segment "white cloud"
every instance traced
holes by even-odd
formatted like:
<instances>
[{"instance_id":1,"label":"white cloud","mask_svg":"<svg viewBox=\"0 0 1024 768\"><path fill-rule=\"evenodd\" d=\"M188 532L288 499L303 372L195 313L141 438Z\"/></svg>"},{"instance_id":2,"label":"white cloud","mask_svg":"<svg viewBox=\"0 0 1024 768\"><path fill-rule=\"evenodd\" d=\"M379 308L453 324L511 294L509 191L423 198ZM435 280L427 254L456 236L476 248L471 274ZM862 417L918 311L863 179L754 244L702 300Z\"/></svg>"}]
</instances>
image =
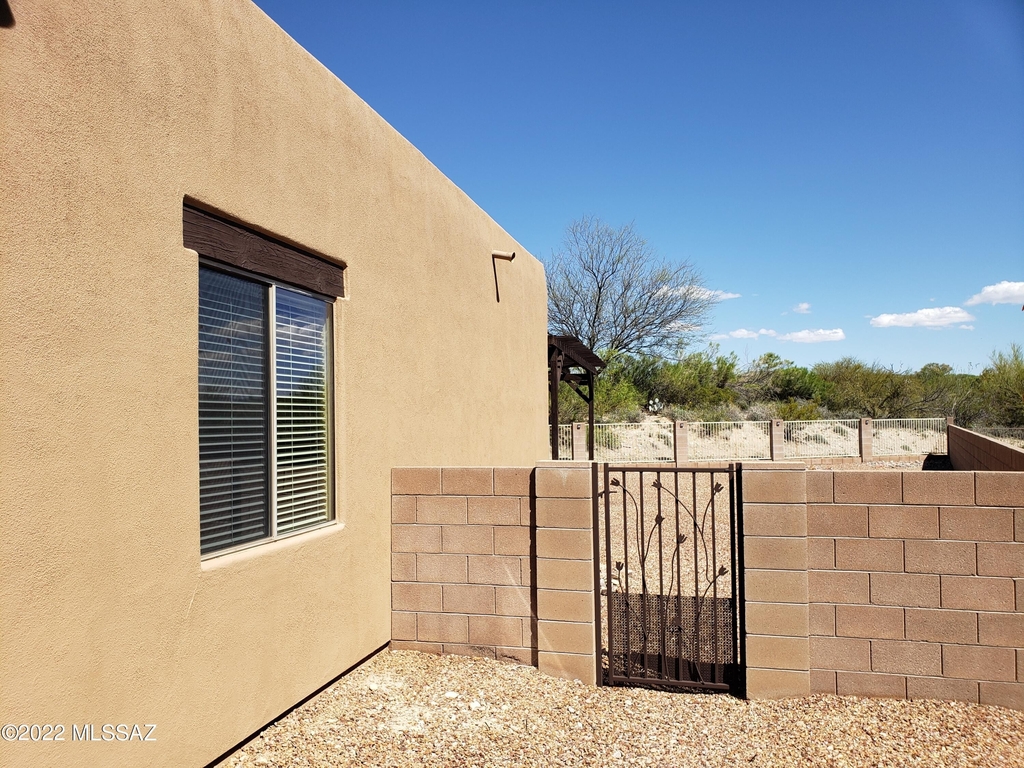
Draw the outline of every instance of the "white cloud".
<instances>
[{"instance_id":1,"label":"white cloud","mask_svg":"<svg viewBox=\"0 0 1024 768\"><path fill-rule=\"evenodd\" d=\"M757 339L759 335L757 332L744 329L741 328L731 332L727 335L733 338L748 339Z\"/></svg>"},{"instance_id":2,"label":"white cloud","mask_svg":"<svg viewBox=\"0 0 1024 768\"><path fill-rule=\"evenodd\" d=\"M792 308L792 311L799 314L809 314L811 305L807 302L801 302Z\"/></svg>"},{"instance_id":3,"label":"white cloud","mask_svg":"<svg viewBox=\"0 0 1024 768\"><path fill-rule=\"evenodd\" d=\"M958 327L961 329L970 330L974 330L974 325L965 324Z\"/></svg>"},{"instance_id":4,"label":"white cloud","mask_svg":"<svg viewBox=\"0 0 1024 768\"><path fill-rule=\"evenodd\" d=\"M1024 304L1024 282L1002 281L994 285L985 286L980 292L974 295L966 301L964 305L971 306L981 304Z\"/></svg>"},{"instance_id":5,"label":"white cloud","mask_svg":"<svg viewBox=\"0 0 1024 768\"><path fill-rule=\"evenodd\" d=\"M825 329L818 329L814 330L808 329L780 335L777 338L784 341L790 341L798 343L814 343L840 341L846 338L844 333L841 328L827 330Z\"/></svg>"},{"instance_id":6,"label":"white cloud","mask_svg":"<svg viewBox=\"0 0 1024 768\"><path fill-rule=\"evenodd\" d=\"M762 328L756 331L741 328L730 332L712 335L712 340L739 339L755 340L763 336L773 338L783 341L790 341L798 343L815 343L833 341L839 341L845 339L845 335L842 329L820 329L814 330L808 329L779 335L775 330Z\"/></svg>"},{"instance_id":7,"label":"white cloud","mask_svg":"<svg viewBox=\"0 0 1024 768\"><path fill-rule=\"evenodd\" d=\"M756 331L741 328L727 333L715 334L711 338L715 340L722 340L731 338L738 339L756 339L763 335L772 337L776 336L776 331L762 328Z\"/></svg>"},{"instance_id":8,"label":"white cloud","mask_svg":"<svg viewBox=\"0 0 1024 768\"><path fill-rule=\"evenodd\" d=\"M875 327L913 327L942 328L969 322L976 319L966 311L959 307L922 308L916 312L897 314L883 314L871 318L870 324Z\"/></svg>"},{"instance_id":9,"label":"white cloud","mask_svg":"<svg viewBox=\"0 0 1024 768\"><path fill-rule=\"evenodd\" d=\"M741 294L714 289L709 289L699 286L692 286L687 289L680 290L687 290L694 298L701 299L709 299L716 302L731 299L740 298Z\"/></svg>"}]
</instances>

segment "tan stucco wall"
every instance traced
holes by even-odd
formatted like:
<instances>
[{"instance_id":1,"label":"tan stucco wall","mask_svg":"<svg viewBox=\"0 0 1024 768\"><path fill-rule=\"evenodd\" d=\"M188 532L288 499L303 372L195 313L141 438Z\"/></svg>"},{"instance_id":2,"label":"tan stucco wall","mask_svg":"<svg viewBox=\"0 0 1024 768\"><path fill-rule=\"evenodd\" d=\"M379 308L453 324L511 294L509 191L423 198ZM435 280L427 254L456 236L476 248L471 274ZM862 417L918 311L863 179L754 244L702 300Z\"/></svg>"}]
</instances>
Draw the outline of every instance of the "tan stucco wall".
<instances>
[{"instance_id":1,"label":"tan stucco wall","mask_svg":"<svg viewBox=\"0 0 1024 768\"><path fill-rule=\"evenodd\" d=\"M544 269L399 134L247 0L151 3L10 1L15 26L0 29L0 576L0 723L65 723L64 744L0 743L0 765L202 765L390 639L390 468L413 465L531 465L546 454ZM347 264L348 297L335 304L338 526L202 563L198 550L197 259L182 246L182 202L185 197ZM157 723L155 744L72 744L70 724ZM491 249L517 251L514 263L497 262L502 302L495 302Z\"/></svg>"}]
</instances>

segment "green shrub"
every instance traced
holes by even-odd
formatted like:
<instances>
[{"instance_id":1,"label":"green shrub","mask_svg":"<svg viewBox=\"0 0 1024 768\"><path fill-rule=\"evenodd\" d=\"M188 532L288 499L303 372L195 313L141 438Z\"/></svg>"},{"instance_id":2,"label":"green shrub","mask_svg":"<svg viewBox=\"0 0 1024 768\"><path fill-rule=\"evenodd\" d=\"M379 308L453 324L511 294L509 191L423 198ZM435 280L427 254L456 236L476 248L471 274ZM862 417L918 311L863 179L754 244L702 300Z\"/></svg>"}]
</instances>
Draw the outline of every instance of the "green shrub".
<instances>
[{"instance_id":1,"label":"green shrub","mask_svg":"<svg viewBox=\"0 0 1024 768\"><path fill-rule=\"evenodd\" d=\"M791 421L843 418L911 418L953 416L959 425L1024 426L1024 352L1019 344L1012 344L1008 352L996 352L980 376L957 373L948 365L932 362L913 372L864 362L848 357L807 368L797 366L773 353L766 353L742 368L735 354L721 355L716 344L673 360L603 351L599 354L609 363L596 382L595 416L601 421L638 422L651 412L678 421L726 421L780 419ZM588 405L564 383L560 391L560 422L585 421Z\"/></svg>"},{"instance_id":2,"label":"green shrub","mask_svg":"<svg viewBox=\"0 0 1024 768\"><path fill-rule=\"evenodd\" d=\"M991 367L987 368L982 372L979 383L982 398L984 402L986 420L992 425L1001 426L1024 426L1024 352L1019 344L1013 343L1007 353L998 352L993 354Z\"/></svg>"},{"instance_id":3,"label":"green shrub","mask_svg":"<svg viewBox=\"0 0 1024 768\"><path fill-rule=\"evenodd\" d=\"M823 418L822 410L817 403L791 398L785 402L778 405L777 410L778 418L788 421L794 421L817 420Z\"/></svg>"}]
</instances>

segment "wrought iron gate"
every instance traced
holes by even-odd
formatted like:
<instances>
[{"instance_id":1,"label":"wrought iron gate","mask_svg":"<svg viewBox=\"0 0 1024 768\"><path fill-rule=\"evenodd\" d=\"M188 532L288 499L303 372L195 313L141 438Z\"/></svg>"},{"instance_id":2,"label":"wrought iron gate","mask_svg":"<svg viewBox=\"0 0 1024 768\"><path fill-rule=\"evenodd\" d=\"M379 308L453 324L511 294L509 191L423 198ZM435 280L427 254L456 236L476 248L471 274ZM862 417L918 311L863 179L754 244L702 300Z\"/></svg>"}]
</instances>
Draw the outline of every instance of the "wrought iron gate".
<instances>
[{"instance_id":1,"label":"wrought iron gate","mask_svg":"<svg viewBox=\"0 0 1024 768\"><path fill-rule=\"evenodd\" d=\"M742 549L740 497L740 464L711 468L612 466L605 464L599 469L594 521L600 529L604 562L600 567L601 585L604 681L609 684L637 684L743 692L742 639Z\"/></svg>"}]
</instances>

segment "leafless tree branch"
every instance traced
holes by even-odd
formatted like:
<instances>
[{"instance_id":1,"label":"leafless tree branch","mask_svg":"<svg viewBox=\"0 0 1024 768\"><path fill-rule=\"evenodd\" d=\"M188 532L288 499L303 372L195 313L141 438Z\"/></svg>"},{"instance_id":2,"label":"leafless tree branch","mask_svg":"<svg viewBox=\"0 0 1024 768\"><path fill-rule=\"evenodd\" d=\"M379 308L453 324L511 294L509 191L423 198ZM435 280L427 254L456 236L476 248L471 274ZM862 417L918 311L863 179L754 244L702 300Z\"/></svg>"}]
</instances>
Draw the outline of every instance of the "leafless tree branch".
<instances>
[{"instance_id":1,"label":"leafless tree branch","mask_svg":"<svg viewBox=\"0 0 1024 768\"><path fill-rule=\"evenodd\" d=\"M716 301L713 293L706 289L699 271L688 262L673 265L660 259L631 223L616 230L595 217L584 217L571 223L566 231L562 249L553 255L548 264L549 326L554 334L576 336L592 349L663 356L677 354L698 335Z\"/></svg>"}]
</instances>

